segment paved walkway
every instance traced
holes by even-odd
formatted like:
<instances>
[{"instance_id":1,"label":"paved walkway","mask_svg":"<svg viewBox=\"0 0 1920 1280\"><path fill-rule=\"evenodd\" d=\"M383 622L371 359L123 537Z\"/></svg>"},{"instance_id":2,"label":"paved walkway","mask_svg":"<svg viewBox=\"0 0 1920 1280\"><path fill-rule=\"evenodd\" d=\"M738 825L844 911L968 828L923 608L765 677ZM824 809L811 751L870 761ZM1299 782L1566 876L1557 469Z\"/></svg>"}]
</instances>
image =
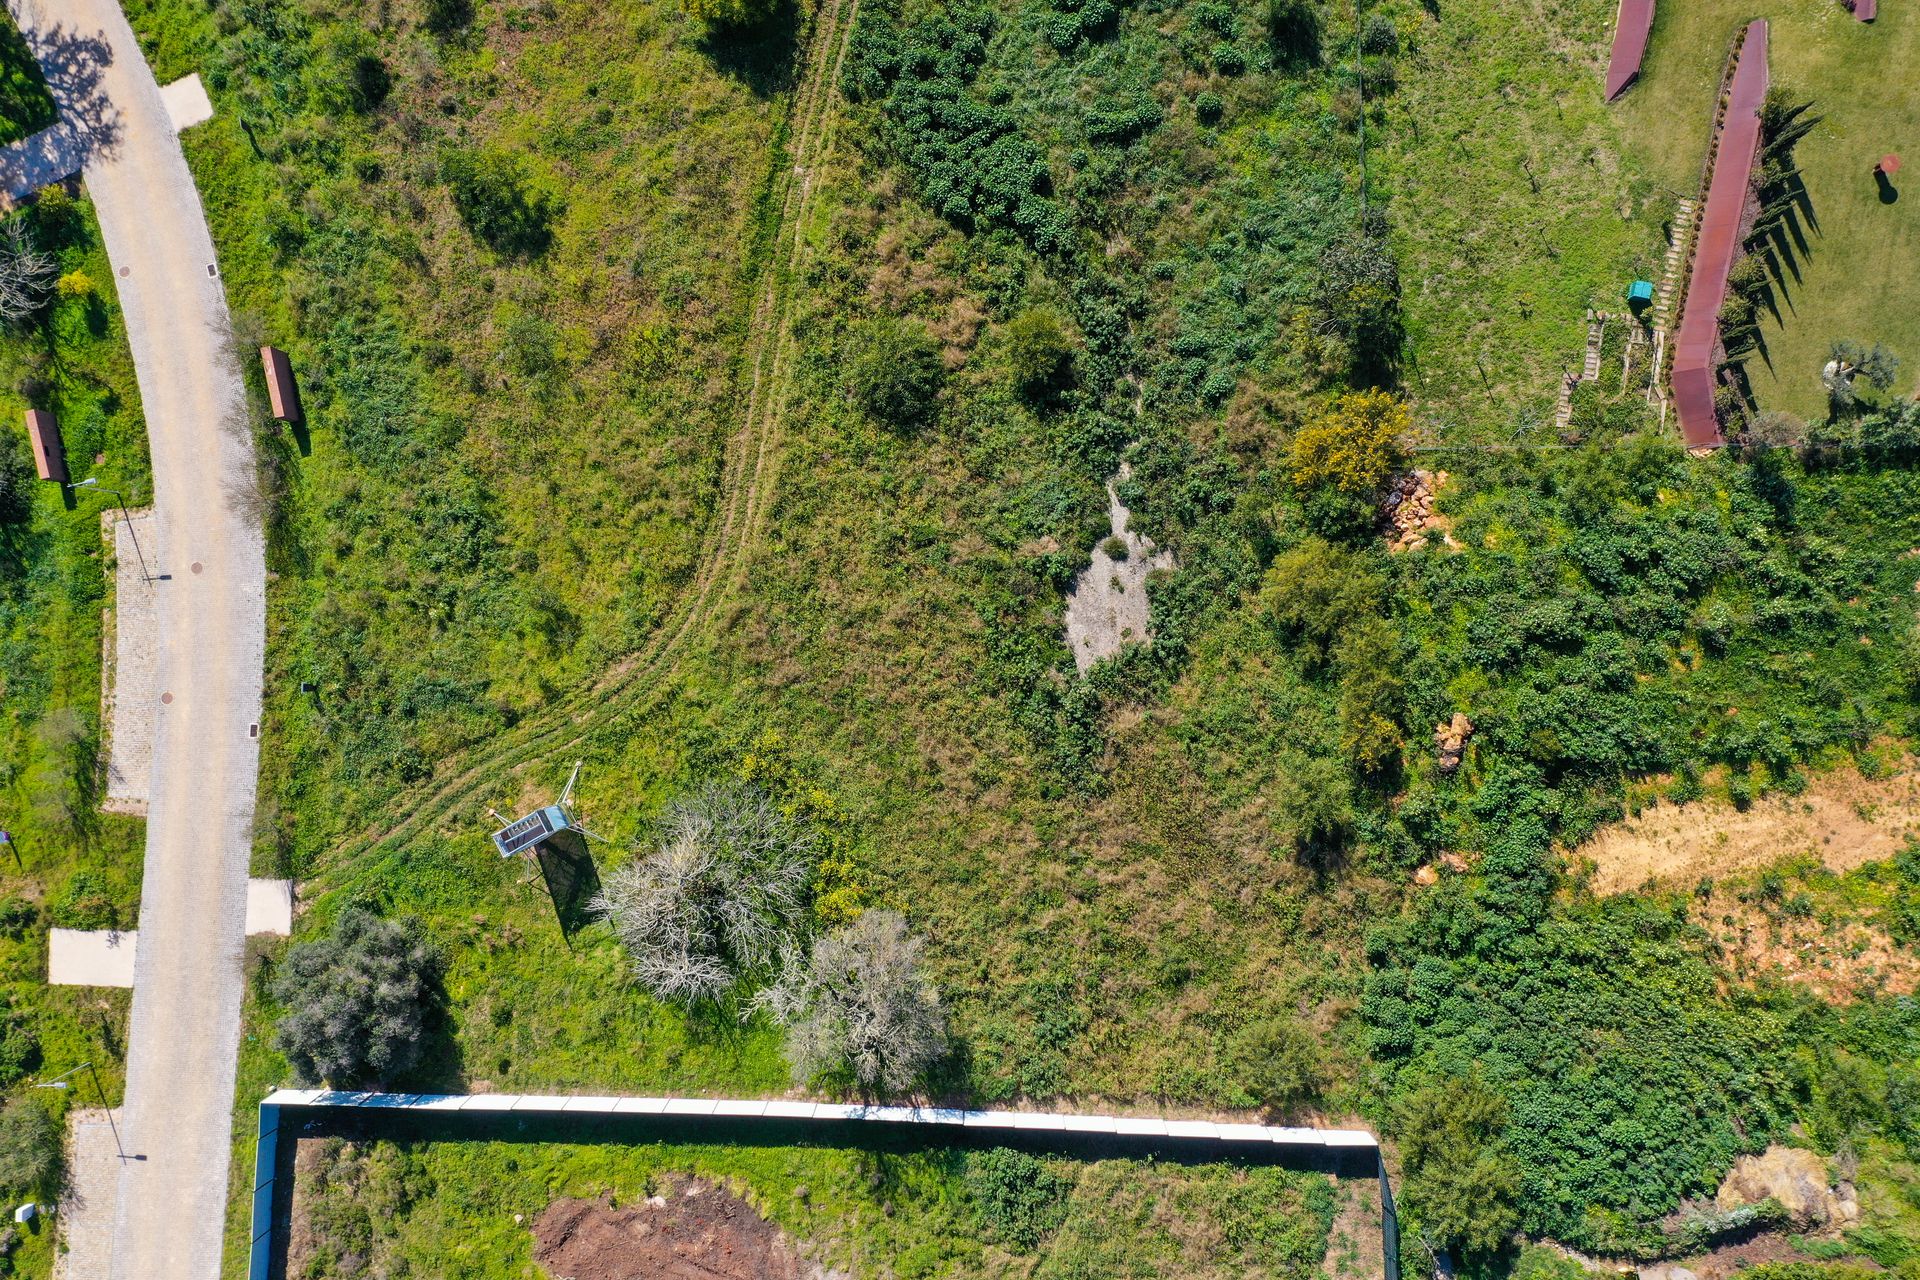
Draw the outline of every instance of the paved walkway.
<instances>
[{"instance_id":1,"label":"paved walkway","mask_svg":"<svg viewBox=\"0 0 1920 1280\"><path fill-rule=\"evenodd\" d=\"M159 688L122 1135L130 1153L146 1156L122 1165L108 1280L215 1280L220 1268L241 1000L246 883L257 773L264 625L264 554L260 529L234 508L228 494L251 466L240 371L231 347L229 316L204 215L165 103L117 0L8 0L82 152L83 173L101 224L135 363L154 472L156 538L147 555L156 575L155 684ZM101 1195L83 1180L80 1195Z\"/></svg>"},{"instance_id":2,"label":"paved walkway","mask_svg":"<svg viewBox=\"0 0 1920 1280\"><path fill-rule=\"evenodd\" d=\"M113 1218L113 1197L121 1164L107 1112L99 1109L76 1109L68 1113L68 1137L73 1187L61 1204L60 1229L68 1251L56 1255L55 1280L95 1280L109 1273ZM85 1188L103 1188L108 1198L104 1202L82 1198ZM119 1111L114 1112L115 1123L122 1118Z\"/></svg>"},{"instance_id":3,"label":"paved walkway","mask_svg":"<svg viewBox=\"0 0 1920 1280\"><path fill-rule=\"evenodd\" d=\"M153 706L159 692L154 684L155 632L154 606L155 584L146 581L141 561L146 546L155 546L156 524L150 511L133 512L131 521L121 519L118 507L110 507L103 518L110 522L116 550L114 606L110 613L113 642L107 677L102 681L103 723L109 726L109 758L104 809L111 812L145 815L152 766Z\"/></svg>"}]
</instances>

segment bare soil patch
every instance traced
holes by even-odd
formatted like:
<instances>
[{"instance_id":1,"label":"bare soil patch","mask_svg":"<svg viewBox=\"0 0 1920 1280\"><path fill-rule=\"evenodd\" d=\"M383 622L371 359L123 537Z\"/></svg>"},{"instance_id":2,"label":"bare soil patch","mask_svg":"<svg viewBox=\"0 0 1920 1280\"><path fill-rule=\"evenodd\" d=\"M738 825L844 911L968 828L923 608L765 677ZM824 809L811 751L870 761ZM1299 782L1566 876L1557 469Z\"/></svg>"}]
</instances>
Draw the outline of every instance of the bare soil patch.
<instances>
[{"instance_id":1,"label":"bare soil patch","mask_svg":"<svg viewBox=\"0 0 1920 1280\"><path fill-rule=\"evenodd\" d=\"M559 1199L547 1207L534 1222L535 1258L555 1280L810 1280L820 1273L801 1259L785 1236L741 1198L722 1188L689 1179L633 1205L617 1207L609 1200Z\"/></svg>"},{"instance_id":2,"label":"bare soil patch","mask_svg":"<svg viewBox=\"0 0 1920 1280\"><path fill-rule=\"evenodd\" d=\"M1747 982L1764 976L1811 989L1829 1003L1845 1004L1867 993L1898 996L1920 991L1920 952L1898 945L1884 931L1863 920L1791 916L1766 903L1750 901L1716 890L1693 913L1721 950L1735 976Z\"/></svg>"},{"instance_id":3,"label":"bare soil patch","mask_svg":"<svg viewBox=\"0 0 1920 1280\"><path fill-rule=\"evenodd\" d=\"M1894 856L1920 829L1920 771L1909 764L1885 779L1868 779L1851 765L1816 776L1802 795L1758 799L1743 811L1724 801L1704 800L1682 805L1661 801L1631 818L1608 827L1572 853L1574 860L1593 863L1593 889L1602 894L1632 890L1648 882L1687 886L1703 877L1765 867L1791 855L1812 854L1830 870L1841 872Z\"/></svg>"}]
</instances>

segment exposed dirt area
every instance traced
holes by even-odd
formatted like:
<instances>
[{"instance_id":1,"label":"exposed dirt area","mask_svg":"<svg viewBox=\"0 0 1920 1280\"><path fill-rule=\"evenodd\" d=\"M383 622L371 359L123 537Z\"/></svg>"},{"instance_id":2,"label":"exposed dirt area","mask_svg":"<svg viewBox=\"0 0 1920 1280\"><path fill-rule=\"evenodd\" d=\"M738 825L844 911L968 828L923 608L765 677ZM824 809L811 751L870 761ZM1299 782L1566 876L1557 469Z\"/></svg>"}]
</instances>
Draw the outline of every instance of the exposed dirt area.
<instances>
[{"instance_id":1,"label":"exposed dirt area","mask_svg":"<svg viewBox=\"0 0 1920 1280\"><path fill-rule=\"evenodd\" d=\"M1381 1213L1378 1182L1370 1178L1351 1179L1335 1178L1336 1211L1329 1233L1323 1274L1331 1280L1381 1280L1385 1273L1380 1221Z\"/></svg>"},{"instance_id":2,"label":"exposed dirt area","mask_svg":"<svg viewBox=\"0 0 1920 1280\"><path fill-rule=\"evenodd\" d=\"M1700 878L1762 867L1792 855L1811 853L1832 871L1844 871L1894 856L1920 829L1920 771L1909 764L1885 779L1871 781L1849 766L1816 776L1802 795L1757 799L1744 812L1723 801L1703 800L1680 806L1662 801L1605 830L1573 852L1573 859L1594 864L1593 887L1599 893L1619 893L1652 882L1689 886Z\"/></svg>"},{"instance_id":3,"label":"exposed dirt area","mask_svg":"<svg viewBox=\"0 0 1920 1280\"><path fill-rule=\"evenodd\" d=\"M1828 1002L1844 1004L1866 992L1905 996L1920 989L1920 952L1897 945L1884 931L1858 919L1837 920L1820 916L1792 916L1763 901L1742 901L1738 896L1718 890L1695 908L1695 918L1723 950L1734 975L1748 981L1763 975L1812 989Z\"/></svg>"},{"instance_id":4,"label":"exposed dirt area","mask_svg":"<svg viewBox=\"0 0 1920 1280\"><path fill-rule=\"evenodd\" d=\"M742 1199L721 1187L689 1179L635 1204L615 1208L613 1202L565 1198L553 1202L534 1222L535 1258L555 1280L816 1280L823 1273L800 1258L786 1237Z\"/></svg>"},{"instance_id":5,"label":"exposed dirt area","mask_svg":"<svg viewBox=\"0 0 1920 1280\"><path fill-rule=\"evenodd\" d=\"M1131 471L1124 463L1118 476L1107 484L1111 535L1093 550L1089 567L1081 573L1068 594L1065 609L1066 639L1081 673L1130 644L1147 642L1150 638L1147 581L1152 572L1174 568L1174 558L1143 535L1129 528L1130 512L1121 501L1115 484L1129 479Z\"/></svg>"}]
</instances>

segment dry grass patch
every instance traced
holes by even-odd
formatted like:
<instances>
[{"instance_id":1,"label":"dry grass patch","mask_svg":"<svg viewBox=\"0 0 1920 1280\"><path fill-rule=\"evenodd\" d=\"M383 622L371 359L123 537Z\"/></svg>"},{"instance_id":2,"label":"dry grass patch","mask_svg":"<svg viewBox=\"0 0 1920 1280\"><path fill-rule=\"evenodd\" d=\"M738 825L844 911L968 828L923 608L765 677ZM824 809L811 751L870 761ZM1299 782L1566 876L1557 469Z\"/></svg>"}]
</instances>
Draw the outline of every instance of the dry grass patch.
<instances>
[{"instance_id":1,"label":"dry grass patch","mask_svg":"<svg viewBox=\"0 0 1920 1280\"><path fill-rule=\"evenodd\" d=\"M1698 880L1767 866L1791 855L1810 854L1832 871L1841 872L1891 857L1920 831L1920 770L1910 761L1883 779L1868 779L1851 765L1817 776L1800 796L1767 796L1742 809L1722 800L1703 800L1682 805L1661 801L1606 829L1571 853L1574 860L1592 867L1591 887L1600 894L1622 893L1648 884L1689 885Z\"/></svg>"}]
</instances>

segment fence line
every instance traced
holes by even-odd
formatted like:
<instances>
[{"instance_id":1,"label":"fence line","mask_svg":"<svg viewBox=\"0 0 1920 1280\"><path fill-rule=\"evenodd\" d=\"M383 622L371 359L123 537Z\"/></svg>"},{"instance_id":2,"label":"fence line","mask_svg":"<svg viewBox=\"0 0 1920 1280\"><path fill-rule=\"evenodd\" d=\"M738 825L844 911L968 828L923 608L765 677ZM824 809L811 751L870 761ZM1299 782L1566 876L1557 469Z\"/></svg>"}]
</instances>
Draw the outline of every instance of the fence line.
<instances>
[{"instance_id":1,"label":"fence line","mask_svg":"<svg viewBox=\"0 0 1920 1280\"><path fill-rule=\"evenodd\" d=\"M1399 1280L1397 1220L1376 1137L1368 1131L1135 1117L737 1099L501 1094L455 1095L280 1089L261 1101L252 1212L249 1280L273 1280L273 1237L282 1195L278 1174L281 1130L301 1120L351 1114L363 1122L402 1121L413 1118L526 1116L563 1121L570 1118L697 1123L703 1120L749 1125L757 1121L804 1127L871 1126L876 1130L936 1137L945 1132L971 1137L1004 1134L1014 1141L1057 1147L1105 1140L1173 1153L1188 1152L1235 1156L1371 1160L1380 1178L1386 1280Z\"/></svg>"}]
</instances>

